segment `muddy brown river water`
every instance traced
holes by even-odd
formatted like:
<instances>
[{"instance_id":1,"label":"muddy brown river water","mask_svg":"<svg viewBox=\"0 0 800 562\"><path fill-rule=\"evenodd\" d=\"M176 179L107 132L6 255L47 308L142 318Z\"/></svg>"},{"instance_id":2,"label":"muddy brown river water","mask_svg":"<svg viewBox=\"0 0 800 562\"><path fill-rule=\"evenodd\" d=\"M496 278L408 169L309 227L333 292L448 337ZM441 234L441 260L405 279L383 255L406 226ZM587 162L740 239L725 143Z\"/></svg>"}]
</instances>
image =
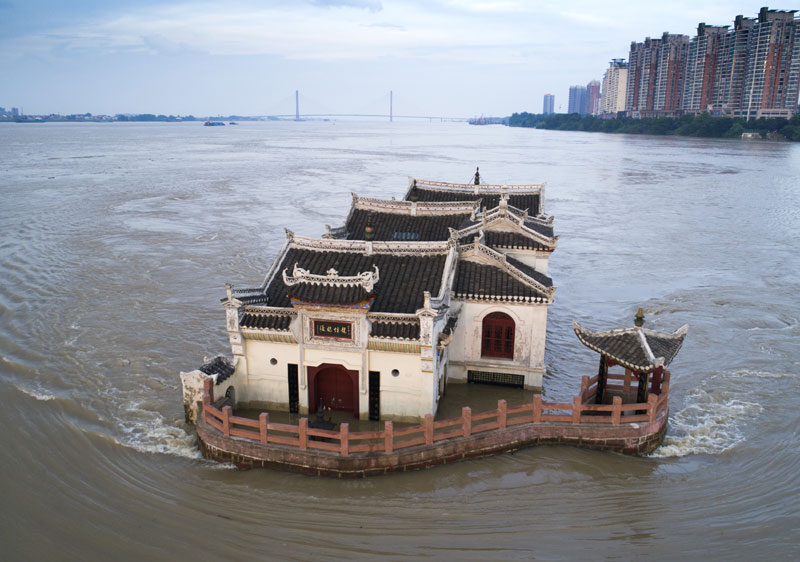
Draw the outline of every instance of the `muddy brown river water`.
<instances>
[{"instance_id":1,"label":"muddy brown river water","mask_svg":"<svg viewBox=\"0 0 800 562\"><path fill-rule=\"evenodd\" d=\"M0 560L635 560L787 560L800 558L800 144L603 135L446 123L277 122L204 129L200 123L0 124ZM357 481L337 481L269 471L241 471L200 458L192 429L184 424L178 371L198 366L206 356L229 351L220 300L227 280L239 286L260 282L284 239L283 227L314 237L343 222L353 191L363 196L402 197L408 176L466 183L478 164L485 183L547 182L546 211L554 216L559 243L549 270L558 288L549 318L545 398L570 398L582 375L596 371L596 356L577 341L570 327L573 318L593 329L630 326L636 308L644 307L649 327L671 331L688 322L691 331L672 368L671 419L665 443L652 457L638 458L560 447L544 447L417 472Z\"/></svg>"}]
</instances>

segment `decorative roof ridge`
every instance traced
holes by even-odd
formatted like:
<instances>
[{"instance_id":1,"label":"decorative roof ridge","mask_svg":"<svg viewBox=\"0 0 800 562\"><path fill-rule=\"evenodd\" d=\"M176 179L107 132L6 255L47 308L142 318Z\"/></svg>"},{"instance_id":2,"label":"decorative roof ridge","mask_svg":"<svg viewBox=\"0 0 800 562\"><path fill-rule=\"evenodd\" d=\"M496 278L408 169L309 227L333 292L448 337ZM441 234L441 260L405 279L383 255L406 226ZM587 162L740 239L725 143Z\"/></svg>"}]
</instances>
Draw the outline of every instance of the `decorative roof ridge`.
<instances>
[{"instance_id":1,"label":"decorative roof ridge","mask_svg":"<svg viewBox=\"0 0 800 562\"><path fill-rule=\"evenodd\" d=\"M479 201L431 202L416 202L401 200L360 197L353 193L353 208L360 210L370 210L395 214L436 216L447 215L467 214L474 213L479 207Z\"/></svg>"},{"instance_id":2,"label":"decorative roof ridge","mask_svg":"<svg viewBox=\"0 0 800 562\"><path fill-rule=\"evenodd\" d=\"M419 323L419 318L416 314L386 313L367 313L367 319L372 322L394 323L413 324Z\"/></svg>"},{"instance_id":3,"label":"decorative roof ridge","mask_svg":"<svg viewBox=\"0 0 800 562\"><path fill-rule=\"evenodd\" d=\"M556 287L554 286L548 287L528 275L507 261L505 255L492 249L476 240L473 244L459 246L459 251L465 254L473 254L477 257L483 257L492 261L494 266L502 270L519 281L535 289L540 292L548 303L552 303Z\"/></svg>"},{"instance_id":4,"label":"decorative roof ridge","mask_svg":"<svg viewBox=\"0 0 800 562\"><path fill-rule=\"evenodd\" d=\"M459 238L481 231L487 226L493 223L502 222L507 222L513 224L516 228L516 232L527 236L538 241L544 245L555 249L557 246L558 236L548 237L538 232L527 226L522 218L510 213L503 214L499 212L490 212L488 211L480 215L480 219L476 216L477 222L458 231Z\"/></svg>"},{"instance_id":5,"label":"decorative roof ridge","mask_svg":"<svg viewBox=\"0 0 800 562\"><path fill-rule=\"evenodd\" d=\"M318 251L345 252L359 252L367 255L376 254L393 254L397 255L422 254L442 254L448 252L453 242L449 240L443 241L373 241L315 238L296 236L291 231L287 231L289 244L294 248Z\"/></svg>"},{"instance_id":6,"label":"decorative roof ridge","mask_svg":"<svg viewBox=\"0 0 800 562\"><path fill-rule=\"evenodd\" d=\"M659 360L662 365L664 361L662 358L657 359L654 355L648 343L645 335L641 329L637 328L637 333L640 343L645 354L652 364L658 364Z\"/></svg>"},{"instance_id":7,"label":"decorative roof ridge","mask_svg":"<svg viewBox=\"0 0 800 562\"><path fill-rule=\"evenodd\" d=\"M284 284L290 287L301 283L337 287L354 287L361 286L366 292L371 292L374 286L380 280L378 265L374 265L374 272L366 271L353 276L342 276L338 274L338 271L332 268L327 271L325 275L314 274L305 269L300 268L296 262L293 269L292 276L288 276L285 268L282 273Z\"/></svg>"},{"instance_id":8,"label":"decorative roof ridge","mask_svg":"<svg viewBox=\"0 0 800 562\"><path fill-rule=\"evenodd\" d=\"M685 324L675 331L671 333L657 331L652 329L635 327L629 328L623 328L598 331L592 330L583 326L576 321L573 321L573 325L579 328L583 331L599 337L633 333L636 332L641 332L648 336L652 336L666 338L674 338L678 339L684 337L688 330L688 324Z\"/></svg>"},{"instance_id":9,"label":"decorative roof ridge","mask_svg":"<svg viewBox=\"0 0 800 562\"><path fill-rule=\"evenodd\" d=\"M255 314L267 316L279 316L283 315L288 316L296 316L297 312L295 309L257 305L246 305L243 312L250 314Z\"/></svg>"},{"instance_id":10,"label":"decorative roof ridge","mask_svg":"<svg viewBox=\"0 0 800 562\"><path fill-rule=\"evenodd\" d=\"M409 178L409 187L415 180L417 188L430 189L446 191L463 191L479 193L483 192L490 193L499 193L503 191L514 192L518 194L521 192L540 193L545 185L544 183L534 184L473 184L466 184Z\"/></svg>"},{"instance_id":11,"label":"decorative roof ridge","mask_svg":"<svg viewBox=\"0 0 800 562\"><path fill-rule=\"evenodd\" d=\"M261 288L265 291L279 271L279 267L282 262L292 243L294 237L294 233L288 229L285 228L286 238L281 248L275 257L263 280Z\"/></svg>"}]
</instances>

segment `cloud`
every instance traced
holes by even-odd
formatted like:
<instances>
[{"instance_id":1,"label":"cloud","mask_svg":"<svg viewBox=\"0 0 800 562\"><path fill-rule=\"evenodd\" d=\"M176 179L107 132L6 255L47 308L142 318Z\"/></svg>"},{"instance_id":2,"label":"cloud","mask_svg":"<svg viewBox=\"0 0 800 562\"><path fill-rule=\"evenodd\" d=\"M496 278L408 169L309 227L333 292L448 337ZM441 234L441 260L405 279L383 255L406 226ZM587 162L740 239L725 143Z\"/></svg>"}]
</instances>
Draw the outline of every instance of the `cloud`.
<instances>
[{"instance_id":1,"label":"cloud","mask_svg":"<svg viewBox=\"0 0 800 562\"><path fill-rule=\"evenodd\" d=\"M313 5L327 8L340 7L357 8L366 9L372 12L377 12L382 10L382 3L378 0L312 0Z\"/></svg>"},{"instance_id":2,"label":"cloud","mask_svg":"<svg viewBox=\"0 0 800 562\"><path fill-rule=\"evenodd\" d=\"M363 24L366 27L375 27L389 29L406 30L405 26L384 22L380 23Z\"/></svg>"}]
</instances>

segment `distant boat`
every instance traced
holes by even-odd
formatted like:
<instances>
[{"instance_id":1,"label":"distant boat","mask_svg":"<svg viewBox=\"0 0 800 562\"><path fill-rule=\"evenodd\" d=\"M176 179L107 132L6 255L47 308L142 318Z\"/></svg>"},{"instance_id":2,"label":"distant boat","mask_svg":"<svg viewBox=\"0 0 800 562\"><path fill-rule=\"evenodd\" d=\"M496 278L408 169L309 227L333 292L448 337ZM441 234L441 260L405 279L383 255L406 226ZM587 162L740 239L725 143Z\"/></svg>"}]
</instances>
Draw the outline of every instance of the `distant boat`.
<instances>
[{"instance_id":1,"label":"distant boat","mask_svg":"<svg viewBox=\"0 0 800 562\"><path fill-rule=\"evenodd\" d=\"M238 123L236 122L229 122L229 125L238 125Z\"/></svg>"},{"instance_id":2,"label":"distant boat","mask_svg":"<svg viewBox=\"0 0 800 562\"><path fill-rule=\"evenodd\" d=\"M204 122L204 126L225 126L225 123L220 121L209 121L211 120Z\"/></svg>"}]
</instances>

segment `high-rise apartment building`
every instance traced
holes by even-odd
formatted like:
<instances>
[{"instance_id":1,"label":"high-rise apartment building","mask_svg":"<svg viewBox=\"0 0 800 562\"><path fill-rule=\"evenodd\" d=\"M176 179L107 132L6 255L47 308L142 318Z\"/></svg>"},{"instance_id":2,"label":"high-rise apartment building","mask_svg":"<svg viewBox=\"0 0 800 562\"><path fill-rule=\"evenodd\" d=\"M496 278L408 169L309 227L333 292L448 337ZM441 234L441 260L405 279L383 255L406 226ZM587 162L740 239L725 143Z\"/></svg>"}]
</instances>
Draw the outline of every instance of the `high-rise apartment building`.
<instances>
[{"instance_id":1,"label":"high-rise apartment building","mask_svg":"<svg viewBox=\"0 0 800 562\"><path fill-rule=\"evenodd\" d=\"M599 112L599 104L601 92L601 86L600 82L596 80L591 80L586 87L586 97L585 101L584 114L597 115Z\"/></svg>"},{"instance_id":2,"label":"high-rise apartment building","mask_svg":"<svg viewBox=\"0 0 800 562\"><path fill-rule=\"evenodd\" d=\"M572 86L569 88L568 109L568 113L577 113L582 115L586 114L587 89L583 86Z\"/></svg>"},{"instance_id":3,"label":"high-rise apartment building","mask_svg":"<svg viewBox=\"0 0 800 562\"><path fill-rule=\"evenodd\" d=\"M612 115L625 110L626 91L628 68L628 64L622 59L613 59L603 78L601 94L598 113L602 115Z\"/></svg>"},{"instance_id":4,"label":"high-rise apartment building","mask_svg":"<svg viewBox=\"0 0 800 562\"><path fill-rule=\"evenodd\" d=\"M646 39L641 43L633 42L630 49L624 110L633 117L673 116L683 113L698 113L707 111L714 115L752 118L765 117L789 117L797 112L798 95L800 91L800 23L795 10L772 10L762 7L757 18L735 17L733 28L699 24L697 34L690 42L687 36L666 33L659 39Z\"/></svg>"},{"instance_id":5,"label":"high-rise apartment building","mask_svg":"<svg viewBox=\"0 0 800 562\"><path fill-rule=\"evenodd\" d=\"M760 10L758 20L753 26L749 36L748 59L741 110L742 115L747 118L756 117L789 117L797 111L799 81L800 77L800 22L795 16L796 11L769 10L766 6Z\"/></svg>"},{"instance_id":6,"label":"high-rise apartment building","mask_svg":"<svg viewBox=\"0 0 800 562\"><path fill-rule=\"evenodd\" d=\"M658 53L658 58L654 88L654 100L653 109L664 114L673 115L680 109L686 65L686 61L689 39L687 35L674 35L664 32Z\"/></svg>"},{"instance_id":7,"label":"high-rise apartment building","mask_svg":"<svg viewBox=\"0 0 800 562\"><path fill-rule=\"evenodd\" d=\"M739 115L742 104L747 67L749 47L749 35L756 20L738 15L734 20L734 25L732 30L728 32L719 47L721 51L718 57L717 66L717 71L712 89L712 104L711 113L723 115Z\"/></svg>"},{"instance_id":8,"label":"high-rise apartment building","mask_svg":"<svg viewBox=\"0 0 800 562\"><path fill-rule=\"evenodd\" d=\"M653 110L653 96L657 62L658 58L657 54L660 47L660 40L647 37L643 43L632 42L629 55L629 64L626 91L626 103L625 108L631 115L638 116L641 111Z\"/></svg>"},{"instance_id":9,"label":"high-rise apartment building","mask_svg":"<svg viewBox=\"0 0 800 562\"><path fill-rule=\"evenodd\" d=\"M688 37L684 35L672 35L665 32L661 39L646 38L643 43L632 42L629 57L628 79L626 99L626 110L635 117L673 116L680 111L688 45Z\"/></svg>"},{"instance_id":10,"label":"high-rise apartment building","mask_svg":"<svg viewBox=\"0 0 800 562\"><path fill-rule=\"evenodd\" d=\"M684 112L697 113L713 110L713 90L716 79L721 69L718 65L720 61L723 49L721 48L728 35L728 26L708 26L701 22L698 26L697 36L690 40L687 53L687 59L681 108Z\"/></svg>"},{"instance_id":11,"label":"high-rise apartment building","mask_svg":"<svg viewBox=\"0 0 800 562\"><path fill-rule=\"evenodd\" d=\"M545 93L543 99L543 109L542 114L547 115L554 114L554 95L549 93Z\"/></svg>"}]
</instances>

